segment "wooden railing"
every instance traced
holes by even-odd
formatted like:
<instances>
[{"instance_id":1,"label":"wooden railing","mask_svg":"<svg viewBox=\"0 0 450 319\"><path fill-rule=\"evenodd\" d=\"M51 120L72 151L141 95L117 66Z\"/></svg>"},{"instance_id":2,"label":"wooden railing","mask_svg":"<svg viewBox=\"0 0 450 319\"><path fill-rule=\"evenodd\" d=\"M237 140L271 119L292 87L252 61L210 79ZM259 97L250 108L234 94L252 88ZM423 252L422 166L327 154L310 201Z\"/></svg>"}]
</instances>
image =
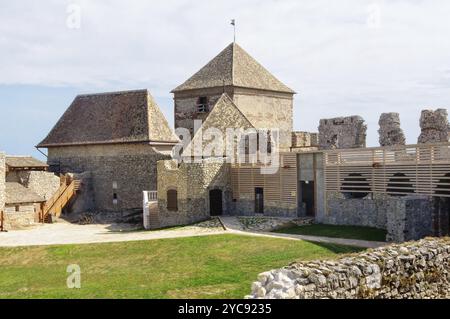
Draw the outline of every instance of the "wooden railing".
<instances>
[{"instance_id":1,"label":"wooden railing","mask_svg":"<svg viewBox=\"0 0 450 319\"><path fill-rule=\"evenodd\" d=\"M40 221L43 222L47 221L49 216L51 215L56 217L60 217L64 208L68 203L76 194L81 185L79 180L73 180L68 176L61 176L61 184L59 188L55 194L45 203L41 211L40 217Z\"/></svg>"}]
</instances>

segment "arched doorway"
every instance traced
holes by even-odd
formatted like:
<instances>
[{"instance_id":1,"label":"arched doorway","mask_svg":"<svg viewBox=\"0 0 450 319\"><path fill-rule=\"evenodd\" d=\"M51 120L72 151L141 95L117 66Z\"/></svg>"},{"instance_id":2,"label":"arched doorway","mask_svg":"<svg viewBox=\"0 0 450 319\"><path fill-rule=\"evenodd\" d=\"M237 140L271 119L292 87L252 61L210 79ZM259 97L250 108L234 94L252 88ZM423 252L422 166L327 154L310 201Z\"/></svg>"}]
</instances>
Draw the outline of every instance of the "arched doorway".
<instances>
[{"instance_id":1,"label":"arched doorway","mask_svg":"<svg viewBox=\"0 0 450 319\"><path fill-rule=\"evenodd\" d=\"M209 194L210 204L210 215L213 216L219 216L223 214L223 201L222 196L223 198L222 190L218 189L212 189L214 190L210 190Z\"/></svg>"}]
</instances>

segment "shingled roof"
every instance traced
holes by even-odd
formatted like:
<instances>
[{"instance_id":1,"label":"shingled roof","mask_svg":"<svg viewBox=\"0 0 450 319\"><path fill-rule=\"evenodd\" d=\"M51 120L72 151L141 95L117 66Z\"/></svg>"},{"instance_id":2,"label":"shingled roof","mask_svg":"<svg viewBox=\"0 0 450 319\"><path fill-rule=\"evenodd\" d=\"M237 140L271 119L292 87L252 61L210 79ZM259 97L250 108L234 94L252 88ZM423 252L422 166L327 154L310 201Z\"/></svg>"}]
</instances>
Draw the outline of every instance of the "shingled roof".
<instances>
[{"instance_id":1,"label":"shingled roof","mask_svg":"<svg viewBox=\"0 0 450 319\"><path fill-rule=\"evenodd\" d=\"M296 93L276 78L236 43L232 43L227 47L205 66L185 82L173 90L172 93L188 90L227 86L232 86L257 89L280 92L291 93Z\"/></svg>"},{"instance_id":2,"label":"shingled roof","mask_svg":"<svg viewBox=\"0 0 450 319\"><path fill-rule=\"evenodd\" d=\"M137 142L155 142L176 143L178 139L173 132L164 116L150 94L147 90L128 91L85 95L78 95L68 109L43 141L37 147L50 147L72 145L105 144Z\"/></svg>"},{"instance_id":3,"label":"shingled roof","mask_svg":"<svg viewBox=\"0 0 450 319\"><path fill-rule=\"evenodd\" d=\"M30 156L6 156L6 164L8 168L13 169L23 168L36 169L36 168L40 169L44 169L48 167L49 166L45 163L34 158Z\"/></svg>"},{"instance_id":4,"label":"shingled roof","mask_svg":"<svg viewBox=\"0 0 450 319\"><path fill-rule=\"evenodd\" d=\"M6 182L5 197L5 203L10 205L17 204L34 203L38 203L45 202L45 199L19 183L13 182Z\"/></svg>"}]
</instances>

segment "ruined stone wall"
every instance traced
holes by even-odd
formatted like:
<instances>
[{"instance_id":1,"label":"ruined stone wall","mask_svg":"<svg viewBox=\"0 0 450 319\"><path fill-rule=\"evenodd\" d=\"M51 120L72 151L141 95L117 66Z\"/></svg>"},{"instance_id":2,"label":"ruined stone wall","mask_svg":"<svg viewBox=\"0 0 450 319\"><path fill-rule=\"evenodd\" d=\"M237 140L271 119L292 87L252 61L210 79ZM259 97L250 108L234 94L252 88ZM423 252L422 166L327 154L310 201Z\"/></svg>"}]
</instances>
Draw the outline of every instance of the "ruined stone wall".
<instances>
[{"instance_id":1,"label":"ruined stone wall","mask_svg":"<svg viewBox=\"0 0 450 319\"><path fill-rule=\"evenodd\" d=\"M5 199L6 193L5 195L6 187L6 178L5 174L6 168L5 158L5 154L0 152L0 210L4 210L3 209L5 205Z\"/></svg>"},{"instance_id":2,"label":"ruined stone wall","mask_svg":"<svg viewBox=\"0 0 450 319\"><path fill-rule=\"evenodd\" d=\"M449 130L448 115L447 110L443 109L437 109L436 111L430 110L422 110L420 121L421 133L418 139L418 144L425 143L430 143L449 142Z\"/></svg>"},{"instance_id":3,"label":"ruined stone wall","mask_svg":"<svg viewBox=\"0 0 450 319\"><path fill-rule=\"evenodd\" d=\"M386 146L405 145L405 136L400 126L400 115L397 113L382 113L379 120L379 124L380 128L378 132L379 132L379 140L380 146Z\"/></svg>"},{"instance_id":4,"label":"ruined stone wall","mask_svg":"<svg viewBox=\"0 0 450 319\"><path fill-rule=\"evenodd\" d=\"M275 128L280 130L280 151L288 151L292 144L293 118L293 99L292 94L272 93L268 93L261 91L242 89L236 89L233 96L234 102L251 123L257 128L264 129L271 129Z\"/></svg>"},{"instance_id":5,"label":"ruined stone wall","mask_svg":"<svg viewBox=\"0 0 450 319\"><path fill-rule=\"evenodd\" d=\"M396 299L450 298L450 238L442 239L429 239L398 245L393 245L361 253L355 256L346 257L335 260L295 263L287 267L263 273L258 276L258 281L253 283L251 295L247 298L282 299Z\"/></svg>"},{"instance_id":6,"label":"ruined stone wall","mask_svg":"<svg viewBox=\"0 0 450 319\"><path fill-rule=\"evenodd\" d=\"M352 116L348 117L341 117L329 119L324 119L320 120L319 131L319 149L338 149L361 148L366 147L366 136L367 126L365 123L363 118L359 116Z\"/></svg>"},{"instance_id":7,"label":"ruined stone wall","mask_svg":"<svg viewBox=\"0 0 450 319\"><path fill-rule=\"evenodd\" d=\"M178 167L178 163L174 160L158 161L158 196L159 218L161 227L189 224L210 218L209 193L210 190L219 189L222 191L222 203L224 215L231 210L231 206L230 166L228 164L211 160L205 160L200 163L181 163ZM178 211L169 211L167 208L167 190L176 190L178 197Z\"/></svg>"},{"instance_id":8,"label":"ruined stone wall","mask_svg":"<svg viewBox=\"0 0 450 319\"><path fill-rule=\"evenodd\" d=\"M60 185L60 178L51 172L37 171L19 171L15 172L9 172L6 177L7 182L17 182L25 187L30 189L37 194L47 200L51 198L55 194L58 189Z\"/></svg>"},{"instance_id":9,"label":"ruined stone wall","mask_svg":"<svg viewBox=\"0 0 450 319\"><path fill-rule=\"evenodd\" d=\"M318 134L316 133L307 132L295 131L297 132L292 132L292 148L297 148L314 147L318 146Z\"/></svg>"},{"instance_id":10,"label":"ruined stone wall","mask_svg":"<svg viewBox=\"0 0 450 319\"><path fill-rule=\"evenodd\" d=\"M82 146L50 148L48 154L48 162L51 170L57 173L77 173L90 172L91 176L90 180L95 202L95 210L102 211L114 211L118 212L126 210L142 209L142 190L156 190L157 174L157 161L170 158L170 156L155 151L151 146L144 144L116 144L118 145L92 146Z\"/></svg>"}]
</instances>

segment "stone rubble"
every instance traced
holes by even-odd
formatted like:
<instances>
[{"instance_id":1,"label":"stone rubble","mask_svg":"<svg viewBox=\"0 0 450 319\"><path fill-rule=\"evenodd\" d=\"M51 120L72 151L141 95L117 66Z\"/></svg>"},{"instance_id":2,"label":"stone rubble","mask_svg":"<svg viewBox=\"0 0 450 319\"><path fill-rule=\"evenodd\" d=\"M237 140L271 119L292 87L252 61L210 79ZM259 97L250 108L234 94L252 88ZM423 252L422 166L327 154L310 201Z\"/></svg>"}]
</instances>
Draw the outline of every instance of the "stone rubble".
<instances>
[{"instance_id":1,"label":"stone rubble","mask_svg":"<svg viewBox=\"0 0 450 319\"><path fill-rule=\"evenodd\" d=\"M404 133L400 126L400 117L399 113L382 113L379 120L379 124L380 128L378 132L379 132L379 140L380 146L388 146L405 145L406 142Z\"/></svg>"},{"instance_id":2,"label":"stone rubble","mask_svg":"<svg viewBox=\"0 0 450 319\"><path fill-rule=\"evenodd\" d=\"M360 148L366 147L366 138L367 126L363 118L359 116L351 116L347 117L341 117L329 119L321 119L319 126L319 149L337 149Z\"/></svg>"},{"instance_id":3,"label":"stone rubble","mask_svg":"<svg viewBox=\"0 0 450 319\"><path fill-rule=\"evenodd\" d=\"M258 276L257 281L253 283L251 295L247 296L248 299L380 299L391 298L395 299L450 298L450 238L428 238L417 242L411 242L399 245L392 245L333 260L294 263L287 267L262 273Z\"/></svg>"},{"instance_id":4,"label":"stone rubble","mask_svg":"<svg viewBox=\"0 0 450 319\"><path fill-rule=\"evenodd\" d=\"M449 142L449 129L448 114L446 109L437 109L436 111L430 110L423 110L421 114L420 123L421 133L418 139L418 144L426 143L430 143Z\"/></svg>"},{"instance_id":5,"label":"stone rubble","mask_svg":"<svg viewBox=\"0 0 450 319\"><path fill-rule=\"evenodd\" d=\"M238 217L237 219L240 223L243 230L267 232L295 225L299 226L312 224L315 220L312 218L302 218L298 219L261 217L257 216L258 217Z\"/></svg>"}]
</instances>

